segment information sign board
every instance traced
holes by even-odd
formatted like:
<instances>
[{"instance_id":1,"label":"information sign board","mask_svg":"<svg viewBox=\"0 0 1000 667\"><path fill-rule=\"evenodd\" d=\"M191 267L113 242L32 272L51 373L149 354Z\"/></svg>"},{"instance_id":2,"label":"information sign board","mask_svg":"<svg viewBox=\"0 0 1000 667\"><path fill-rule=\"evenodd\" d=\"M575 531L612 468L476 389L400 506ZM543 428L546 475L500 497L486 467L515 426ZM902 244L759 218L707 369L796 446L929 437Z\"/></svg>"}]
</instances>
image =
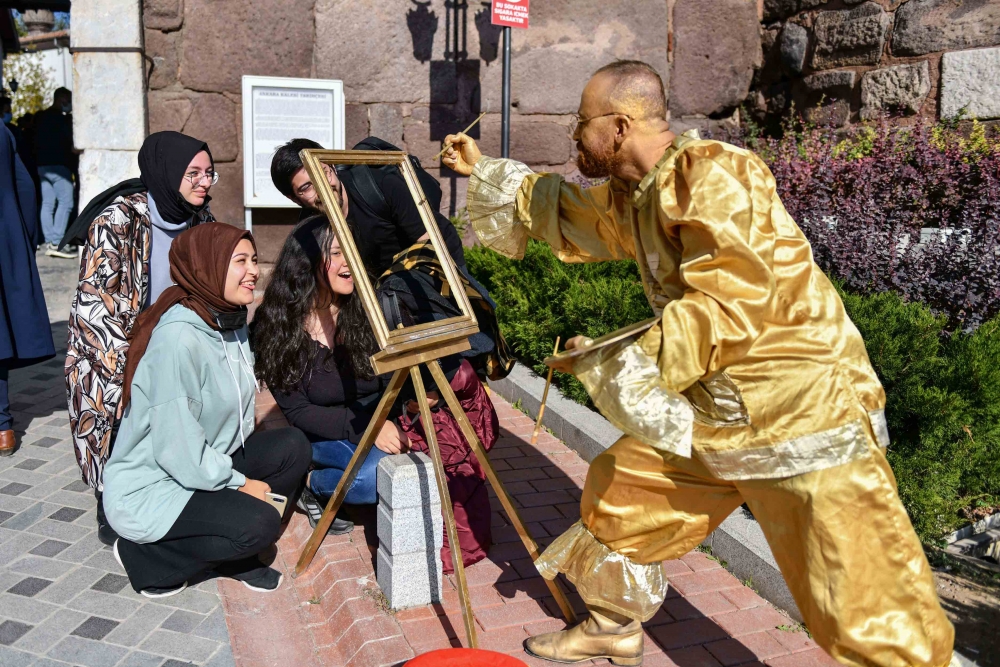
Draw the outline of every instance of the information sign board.
<instances>
[{"instance_id":1,"label":"information sign board","mask_svg":"<svg viewBox=\"0 0 1000 667\"><path fill-rule=\"evenodd\" d=\"M326 149L345 149L344 113L345 107L342 81L330 80L253 76L242 76L244 204L245 208L295 208L295 204L286 199L272 184L270 176L270 163L276 148L294 138L312 139Z\"/></svg>"}]
</instances>

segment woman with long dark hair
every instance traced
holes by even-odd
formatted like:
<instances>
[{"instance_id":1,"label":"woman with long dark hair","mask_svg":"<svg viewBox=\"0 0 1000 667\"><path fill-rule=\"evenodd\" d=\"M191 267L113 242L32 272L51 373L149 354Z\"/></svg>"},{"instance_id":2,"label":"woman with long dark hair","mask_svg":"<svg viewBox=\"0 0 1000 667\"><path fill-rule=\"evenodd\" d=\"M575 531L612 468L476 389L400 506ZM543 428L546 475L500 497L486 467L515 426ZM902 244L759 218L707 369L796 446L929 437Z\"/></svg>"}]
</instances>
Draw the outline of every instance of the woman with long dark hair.
<instances>
[{"instance_id":1,"label":"woman with long dark hair","mask_svg":"<svg viewBox=\"0 0 1000 667\"><path fill-rule=\"evenodd\" d=\"M288 421L313 439L313 466L300 505L314 524L323 511L316 496L325 501L335 490L387 384L388 376L374 377L369 358L378 348L359 298L354 293L354 281L325 215L316 215L300 223L286 240L254 319L251 341L255 352L257 377L266 382ZM463 562L467 566L485 557L491 541L489 500L484 475L449 408L441 405L431 378L425 377L432 409L432 428L436 432L448 481ZM396 255L394 264L379 283L399 296L399 309L406 323L420 324L452 315L456 305L444 295L451 293L436 257L430 257L422 242ZM345 499L348 504L377 502L375 483L377 462L387 455L412 450L428 452L424 427L412 400L412 385L405 386L397 404L407 404L396 420L387 420ZM491 448L499 435L498 417L470 361L455 355L441 360L451 386L485 449ZM445 572L453 569L447 534L441 555Z\"/></svg>"},{"instance_id":2,"label":"woman with long dark hair","mask_svg":"<svg viewBox=\"0 0 1000 667\"><path fill-rule=\"evenodd\" d=\"M261 303L255 313L251 338L256 360L256 376L266 384L290 424L303 430L312 441L314 470L310 474L299 504L314 527L322 511L320 504L333 494L364 432L388 380L374 375L368 357L378 349L359 298L354 294L354 279L325 216L312 216L295 227L282 248ZM386 455L408 451L408 438L402 429L389 419L383 426L345 498L348 504L372 504L376 503L375 474L378 461ZM331 528L333 533L349 532L354 525L338 517Z\"/></svg>"}]
</instances>

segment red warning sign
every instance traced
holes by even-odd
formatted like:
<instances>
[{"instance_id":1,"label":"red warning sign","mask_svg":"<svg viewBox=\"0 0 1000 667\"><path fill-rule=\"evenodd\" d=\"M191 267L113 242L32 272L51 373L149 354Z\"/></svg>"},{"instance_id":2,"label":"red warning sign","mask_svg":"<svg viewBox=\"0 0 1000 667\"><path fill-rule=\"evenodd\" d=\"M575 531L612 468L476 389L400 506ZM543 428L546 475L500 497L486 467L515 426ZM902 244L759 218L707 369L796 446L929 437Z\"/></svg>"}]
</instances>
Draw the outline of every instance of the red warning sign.
<instances>
[{"instance_id":1,"label":"red warning sign","mask_svg":"<svg viewBox=\"0 0 1000 667\"><path fill-rule=\"evenodd\" d=\"M530 0L492 0L492 24L501 26L517 28L529 28L529 4Z\"/></svg>"}]
</instances>

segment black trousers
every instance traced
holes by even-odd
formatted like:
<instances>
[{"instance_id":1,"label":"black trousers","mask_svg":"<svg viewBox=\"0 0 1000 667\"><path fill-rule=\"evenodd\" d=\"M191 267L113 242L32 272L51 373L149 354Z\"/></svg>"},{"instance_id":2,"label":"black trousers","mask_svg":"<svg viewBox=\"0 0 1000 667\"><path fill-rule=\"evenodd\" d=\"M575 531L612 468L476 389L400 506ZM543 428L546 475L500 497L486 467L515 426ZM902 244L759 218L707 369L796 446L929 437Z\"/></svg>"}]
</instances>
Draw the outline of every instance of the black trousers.
<instances>
[{"instance_id":1,"label":"black trousers","mask_svg":"<svg viewBox=\"0 0 1000 667\"><path fill-rule=\"evenodd\" d=\"M250 579L260 574L264 567L257 555L278 540L282 518L271 505L234 488L216 491L196 491L166 535L155 543L138 544L122 539L118 543L119 553L132 586L137 592L150 588L172 588L210 570L239 579ZM233 467L248 478L266 482L273 492L287 497L286 518L293 511L295 498L301 490L311 459L311 446L304 434L295 427L256 432L247 439L245 445L232 455Z\"/></svg>"}]
</instances>

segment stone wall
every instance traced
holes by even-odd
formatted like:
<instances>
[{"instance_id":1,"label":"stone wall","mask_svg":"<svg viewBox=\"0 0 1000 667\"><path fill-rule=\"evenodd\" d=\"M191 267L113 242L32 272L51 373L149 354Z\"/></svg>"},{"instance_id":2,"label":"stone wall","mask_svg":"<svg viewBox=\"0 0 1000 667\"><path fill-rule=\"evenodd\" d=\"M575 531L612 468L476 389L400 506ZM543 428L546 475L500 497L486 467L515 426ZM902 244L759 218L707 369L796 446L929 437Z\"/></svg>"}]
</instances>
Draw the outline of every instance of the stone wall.
<instances>
[{"instance_id":1,"label":"stone wall","mask_svg":"<svg viewBox=\"0 0 1000 667\"><path fill-rule=\"evenodd\" d=\"M757 71L747 106L757 119L773 123L793 104L811 120L841 126L887 113L931 118L956 116L964 107L967 114L982 119L1000 118L1000 49L990 48L1000 44L1000 3L995 0L764 0L761 40L764 57L763 67Z\"/></svg>"}]
</instances>

